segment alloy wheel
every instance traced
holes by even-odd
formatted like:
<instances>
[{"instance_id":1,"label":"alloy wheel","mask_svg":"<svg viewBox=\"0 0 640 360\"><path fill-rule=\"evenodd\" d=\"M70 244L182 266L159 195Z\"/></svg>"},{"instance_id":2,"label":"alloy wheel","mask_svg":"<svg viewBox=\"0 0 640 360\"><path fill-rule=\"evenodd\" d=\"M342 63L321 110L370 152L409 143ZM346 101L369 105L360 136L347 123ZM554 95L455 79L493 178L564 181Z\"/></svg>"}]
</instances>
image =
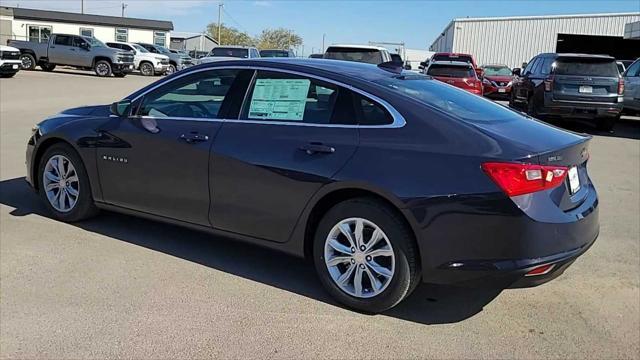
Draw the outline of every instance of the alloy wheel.
<instances>
[{"instance_id":1,"label":"alloy wheel","mask_svg":"<svg viewBox=\"0 0 640 360\"><path fill-rule=\"evenodd\" d=\"M173 74L176 70L175 66L173 65L169 65L166 70L165 74L168 75L169 75Z\"/></svg>"},{"instance_id":2,"label":"alloy wheel","mask_svg":"<svg viewBox=\"0 0 640 360\"><path fill-rule=\"evenodd\" d=\"M25 69L31 69L33 66L33 62L30 56L23 55L25 56L21 56L20 61L21 59L22 67Z\"/></svg>"},{"instance_id":3,"label":"alloy wheel","mask_svg":"<svg viewBox=\"0 0 640 360\"><path fill-rule=\"evenodd\" d=\"M393 277L395 269L395 257L391 243L381 228L371 221L361 218L349 218L341 221L332 228L325 241L324 254L325 264L333 281L341 290L350 295L359 298L370 298L380 294L386 289Z\"/></svg>"},{"instance_id":4,"label":"alloy wheel","mask_svg":"<svg viewBox=\"0 0 640 360\"><path fill-rule=\"evenodd\" d=\"M54 209L60 212L68 212L72 210L77 203L80 189L79 179L77 171L69 159L62 155L53 155L47 162L45 166L42 178L43 184L43 188L46 193L47 199Z\"/></svg>"},{"instance_id":5,"label":"alloy wheel","mask_svg":"<svg viewBox=\"0 0 640 360\"><path fill-rule=\"evenodd\" d=\"M150 64L145 63L141 65L141 73L146 76L148 76L152 75L153 70Z\"/></svg>"},{"instance_id":6,"label":"alloy wheel","mask_svg":"<svg viewBox=\"0 0 640 360\"><path fill-rule=\"evenodd\" d=\"M109 72L109 67L107 64L103 63L99 63L96 67L96 72L101 76L106 76Z\"/></svg>"}]
</instances>

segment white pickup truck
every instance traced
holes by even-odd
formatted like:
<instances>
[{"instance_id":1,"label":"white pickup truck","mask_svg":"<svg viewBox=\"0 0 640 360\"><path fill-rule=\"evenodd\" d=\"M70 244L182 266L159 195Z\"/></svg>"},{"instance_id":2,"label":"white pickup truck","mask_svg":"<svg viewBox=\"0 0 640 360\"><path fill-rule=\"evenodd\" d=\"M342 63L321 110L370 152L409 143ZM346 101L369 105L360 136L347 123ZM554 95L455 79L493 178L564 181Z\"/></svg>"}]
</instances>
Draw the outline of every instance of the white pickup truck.
<instances>
[{"instance_id":1,"label":"white pickup truck","mask_svg":"<svg viewBox=\"0 0 640 360\"><path fill-rule=\"evenodd\" d=\"M12 77L19 71L21 67L20 54L20 50L16 48L8 46L0 45L0 77L7 78Z\"/></svg>"}]
</instances>

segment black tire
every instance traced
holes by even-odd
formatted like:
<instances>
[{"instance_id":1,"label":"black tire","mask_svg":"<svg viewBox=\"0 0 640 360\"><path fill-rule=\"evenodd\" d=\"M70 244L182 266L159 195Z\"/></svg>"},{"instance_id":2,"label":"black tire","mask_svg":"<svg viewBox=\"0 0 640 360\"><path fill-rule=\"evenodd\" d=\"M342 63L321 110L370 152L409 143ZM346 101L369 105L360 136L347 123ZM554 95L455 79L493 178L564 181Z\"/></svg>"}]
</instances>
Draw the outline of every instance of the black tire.
<instances>
[{"instance_id":1,"label":"black tire","mask_svg":"<svg viewBox=\"0 0 640 360\"><path fill-rule=\"evenodd\" d=\"M317 227L314 239L313 249L314 265L321 282L327 291L339 302L351 308L368 313L378 313L392 308L404 299L414 290L420 279L420 269L416 244L411 230L396 211L381 201L371 198L355 198L337 204L324 215ZM366 219L374 223L386 234L393 249L395 261L395 270L387 286L380 294L367 298L361 298L353 296L342 290L333 280L325 263L324 254L325 242L332 228L342 220L356 217Z\"/></svg>"},{"instance_id":2,"label":"black tire","mask_svg":"<svg viewBox=\"0 0 640 360\"><path fill-rule=\"evenodd\" d=\"M77 153L70 145L63 143L56 143L47 149L41 158L38 168L38 174L37 179L38 183L39 195L55 219L66 222L74 222L86 219L94 216L99 212L92 197L91 186L85 167L80 157ZM79 188L77 200L74 207L67 212L61 212L54 208L47 196L47 192L44 188L43 180L45 167L47 163L52 157L60 154L70 160L76 170L79 182Z\"/></svg>"},{"instance_id":3,"label":"black tire","mask_svg":"<svg viewBox=\"0 0 640 360\"><path fill-rule=\"evenodd\" d=\"M597 119L597 129L603 131L609 132L613 131L616 122L620 119L620 115L619 115L615 117L606 117Z\"/></svg>"},{"instance_id":4,"label":"black tire","mask_svg":"<svg viewBox=\"0 0 640 360\"><path fill-rule=\"evenodd\" d=\"M42 63L40 66L44 71L49 72L53 71L56 67L56 65L54 64L46 63Z\"/></svg>"},{"instance_id":5,"label":"black tire","mask_svg":"<svg viewBox=\"0 0 640 360\"><path fill-rule=\"evenodd\" d=\"M126 76L128 74L123 72L122 72L120 73L113 73L114 77L122 78Z\"/></svg>"},{"instance_id":6,"label":"black tire","mask_svg":"<svg viewBox=\"0 0 640 360\"><path fill-rule=\"evenodd\" d=\"M172 64L170 64L165 72L165 75L170 75L176 72L177 70L176 65Z\"/></svg>"},{"instance_id":7,"label":"black tire","mask_svg":"<svg viewBox=\"0 0 640 360\"><path fill-rule=\"evenodd\" d=\"M142 62L139 66L140 73L144 76L154 76L155 74L155 70L152 64L148 62Z\"/></svg>"},{"instance_id":8,"label":"black tire","mask_svg":"<svg viewBox=\"0 0 640 360\"><path fill-rule=\"evenodd\" d=\"M531 117L539 119L539 115L537 111L534 99L534 97L533 95L529 97L527 101L526 113Z\"/></svg>"},{"instance_id":9,"label":"black tire","mask_svg":"<svg viewBox=\"0 0 640 360\"><path fill-rule=\"evenodd\" d=\"M22 63L22 68L25 70L34 70L36 66L36 60L34 56L30 54L26 53L24 53L20 55L20 59Z\"/></svg>"},{"instance_id":10,"label":"black tire","mask_svg":"<svg viewBox=\"0 0 640 360\"><path fill-rule=\"evenodd\" d=\"M110 62L105 60L99 60L95 62L94 67L93 69L97 76L102 77L107 77L111 76L112 72L112 68Z\"/></svg>"}]
</instances>

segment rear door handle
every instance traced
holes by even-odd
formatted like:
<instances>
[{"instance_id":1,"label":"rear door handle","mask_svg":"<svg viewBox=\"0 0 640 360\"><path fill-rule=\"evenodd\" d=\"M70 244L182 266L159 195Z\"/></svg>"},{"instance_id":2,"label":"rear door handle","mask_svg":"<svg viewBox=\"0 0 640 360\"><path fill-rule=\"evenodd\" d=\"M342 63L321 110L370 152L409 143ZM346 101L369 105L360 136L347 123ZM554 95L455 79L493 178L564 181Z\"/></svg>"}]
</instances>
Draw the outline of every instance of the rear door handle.
<instances>
[{"instance_id":1,"label":"rear door handle","mask_svg":"<svg viewBox=\"0 0 640 360\"><path fill-rule=\"evenodd\" d=\"M209 139L208 135L206 135L195 133L192 133L188 134L182 134L179 138L190 144L194 144L196 143L208 141Z\"/></svg>"},{"instance_id":2,"label":"rear door handle","mask_svg":"<svg viewBox=\"0 0 640 360\"><path fill-rule=\"evenodd\" d=\"M335 148L324 144L315 142L311 142L300 147L299 150L304 151L309 155L312 155L316 153L325 153L329 154L335 152Z\"/></svg>"}]
</instances>

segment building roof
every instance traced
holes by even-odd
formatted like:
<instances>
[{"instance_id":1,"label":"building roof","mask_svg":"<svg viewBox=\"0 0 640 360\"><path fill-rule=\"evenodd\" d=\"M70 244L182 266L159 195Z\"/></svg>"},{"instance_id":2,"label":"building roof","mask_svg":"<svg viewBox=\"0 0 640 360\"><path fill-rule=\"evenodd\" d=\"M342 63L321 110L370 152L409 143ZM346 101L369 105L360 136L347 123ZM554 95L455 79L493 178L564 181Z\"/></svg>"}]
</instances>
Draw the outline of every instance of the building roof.
<instances>
[{"instance_id":1,"label":"building roof","mask_svg":"<svg viewBox=\"0 0 640 360\"><path fill-rule=\"evenodd\" d=\"M173 30L173 23L169 21L154 20L122 17L75 13L55 11L20 8L12 8L4 7L4 9L12 9L14 19L36 20L41 21L74 23L95 25L118 26L129 28L133 28L159 30L165 30L163 31Z\"/></svg>"},{"instance_id":2,"label":"building roof","mask_svg":"<svg viewBox=\"0 0 640 360\"><path fill-rule=\"evenodd\" d=\"M455 22L483 21L499 21L522 20L536 20L551 19L574 18L582 18L605 17L630 16L640 16L640 12L629 12L627 13L606 13L584 14L572 14L550 15L526 16L495 17L487 17L465 18L456 18L451 21Z\"/></svg>"},{"instance_id":3,"label":"building roof","mask_svg":"<svg viewBox=\"0 0 640 360\"><path fill-rule=\"evenodd\" d=\"M198 37L203 36L207 38L213 42L217 44L217 41L211 36L207 34L203 33L189 32L185 32L171 31L170 35L171 39L190 39Z\"/></svg>"}]
</instances>

